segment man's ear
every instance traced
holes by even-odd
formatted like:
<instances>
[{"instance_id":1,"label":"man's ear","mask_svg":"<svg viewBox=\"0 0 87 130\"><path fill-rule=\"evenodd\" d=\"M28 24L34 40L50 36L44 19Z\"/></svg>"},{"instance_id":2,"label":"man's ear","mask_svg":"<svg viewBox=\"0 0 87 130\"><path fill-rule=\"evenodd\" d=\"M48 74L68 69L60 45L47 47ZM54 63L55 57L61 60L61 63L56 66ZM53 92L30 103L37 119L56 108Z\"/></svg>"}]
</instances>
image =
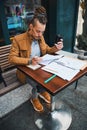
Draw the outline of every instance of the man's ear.
<instances>
[{"instance_id":1,"label":"man's ear","mask_svg":"<svg viewBox=\"0 0 87 130\"><path fill-rule=\"evenodd\" d=\"M31 29L32 31L33 26L31 23L29 26L30 31Z\"/></svg>"}]
</instances>

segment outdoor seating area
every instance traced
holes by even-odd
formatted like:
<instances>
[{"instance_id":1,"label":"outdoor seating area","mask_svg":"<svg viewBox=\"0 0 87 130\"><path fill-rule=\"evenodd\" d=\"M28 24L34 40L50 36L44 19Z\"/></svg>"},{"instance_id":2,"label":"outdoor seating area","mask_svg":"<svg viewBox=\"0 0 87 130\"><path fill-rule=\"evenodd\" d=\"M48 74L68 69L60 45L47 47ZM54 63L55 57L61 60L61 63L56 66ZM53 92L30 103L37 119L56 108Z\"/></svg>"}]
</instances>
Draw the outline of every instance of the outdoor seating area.
<instances>
[{"instance_id":1,"label":"outdoor seating area","mask_svg":"<svg viewBox=\"0 0 87 130\"><path fill-rule=\"evenodd\" d=\"M0 63L0 130L87 130L87 1L85 0L66 0L68 1L60 0L51 1L41 0L4 0L0 0Z\"/></svg>"},{"instance_id":2,"label":"outdoor seating area","mask_svg":"<svg viewBox=\"0 0 87 130\"><path fill-rule=\"evenodd\" d=\"M11 112L10 113L3 115L3 116L0 120L0 130L12 130L10 129L17 130L38 130L37 126L35 124L35 118L38 114L39 113L35 112L28 98L28 97L30 94L29 89L30 91L31 87L25 86L24 88L24 86L20 88L13 92L13 94L12 94L14 98L13 103L12 100L9 102L9 107L11 108L16 105L18 101L16 99L20 100L21 103L21 99L23 104L21 104L19 104L21 105L15 108L17 109L11 110L10 108ZM73 114L72 121L72 122L68 130L78 130L76 129L82 130L86 130L87 128L87 93L86 76L83 76L78 82L78 86L76 90L74 89L75 83L74 83L67 88L59 94L56 98L59 99L59 96L63 101L64 103L69 104L67 105L71 108L72 116ZM48 108L47 104L42 101L41 101L45 107L45 113L41 113L43 114L40 116L44 117L45 114L47 114L49 108ZM5 106L1 109L6 109L7 99L5 103L5 98L3 97L2 101L4 101ZM25 94L24 95L20 95L19 93L21 90L21 93L24 93ZM26 91L26 95L24 92L24 89L25 89ZM11 94L11 92L9 92L9 98ZM7 97L7 93L5 96ZM25 101L24 102L24 103L23 102L24 99ZM26 100L25 99L27 96ZM8 112L8 107L7 110ZM1 105L1 101L0 103Z\"/></svg>"},{"instance_id":3,"label":"outdoor seating area","mask_svg":"<svg viewBox=\"0 0 87 130\"><path fill-rule=\"evenodd\" d=\"M0 90L0 104L2 104L0 107L0 130L8 130L12 129L16 130L20 130L24 129L28 130L38 130L38 128L35 121L37 119L35 119L38 115L40 113L35 112L29 100L31 96L31 92L32 88L33 87L28 84L22 85L18 80L16 76L16 66L12 65L8 62L8 57L11 45L6 46L2 47L1 47L0 51L2 51L0 58L1 73L0 78L4 79L0 81L2 81L0 86L2 87ZM78 80L62 91L58 93L55 97L55 99L56 101L60 99L61 100L70 107L72 116L72 121L70 126L68 130L78 129L79 127L79 130L86 129L87 129L87 125L86 127L87 122L86 118L87 114L86 110L87 106L86 99L87 101L87 87L86 83L87 79L87 75L85 75ZM45 103L42 101L41 101L45 107L45 112L44 112L40 115L44 120L44 116L47 115L48 115L50 107ZM16 125L18 121L19 120L24 123L19 123L22 125ZM64 54L67 54L67 52L64 52ZM71 55L71 53L68 52L69 55ZM76 56L76 54L72 54L74 55ZM45 128L41 129L44 130L44 129ZM62 52L63 54L63 51Z\"/></svg>"}]
</instances>

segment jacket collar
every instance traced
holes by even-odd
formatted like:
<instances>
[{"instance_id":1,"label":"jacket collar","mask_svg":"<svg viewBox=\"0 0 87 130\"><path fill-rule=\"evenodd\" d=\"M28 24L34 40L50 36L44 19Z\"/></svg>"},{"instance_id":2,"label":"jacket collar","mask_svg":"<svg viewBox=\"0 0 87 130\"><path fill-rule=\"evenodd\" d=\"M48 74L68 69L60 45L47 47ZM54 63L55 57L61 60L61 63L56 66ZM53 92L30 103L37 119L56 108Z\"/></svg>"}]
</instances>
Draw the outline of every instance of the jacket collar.
<instances>
[{"instance_id":1,"label":"jacket collar","mask_svg":"<svg viewBox=\"0 0 87 130\"><path fill-rule=\"evenodd\" d=\"M32 43L33 40L35 40L31 34L30 34L28 29L27 34ZM40 43L41 42L41 38L37 41Z\"/></svg>"}]
</instances>

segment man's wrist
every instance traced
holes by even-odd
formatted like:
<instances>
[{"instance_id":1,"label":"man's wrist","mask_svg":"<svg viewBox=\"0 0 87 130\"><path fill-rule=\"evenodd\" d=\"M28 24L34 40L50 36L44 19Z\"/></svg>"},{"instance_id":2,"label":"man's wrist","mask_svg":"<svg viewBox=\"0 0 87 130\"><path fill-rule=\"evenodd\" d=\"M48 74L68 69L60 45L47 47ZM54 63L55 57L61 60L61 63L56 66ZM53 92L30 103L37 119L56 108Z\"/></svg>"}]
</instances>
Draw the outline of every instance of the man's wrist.
<instances>
[{"instance_id":1,"label":"man's wrist","mask_svg":"<svg viewBox=\"0 0 87 130\"><path fill-rule=\"evenodd\" d=\"M28 63L29 65L32 64L32 59L30 59Z\"/></svg>"}]
</instances>

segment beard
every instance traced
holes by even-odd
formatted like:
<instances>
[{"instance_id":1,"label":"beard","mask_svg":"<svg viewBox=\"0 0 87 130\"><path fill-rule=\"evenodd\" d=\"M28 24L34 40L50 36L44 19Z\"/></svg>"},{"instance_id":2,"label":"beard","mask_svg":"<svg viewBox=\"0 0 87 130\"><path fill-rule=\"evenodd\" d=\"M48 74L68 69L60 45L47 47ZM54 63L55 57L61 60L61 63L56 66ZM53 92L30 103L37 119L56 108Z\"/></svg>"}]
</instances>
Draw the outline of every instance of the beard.
<instances>
[{"instance_id":1,"label":"beard","mask_svg":"<svg viewBox=\"0 0 87 130\"><path fill-rule=\"evenodd\" d=\"M37 40L41 39L41 36L33 36L34 39Z\"/></svg>"}]
</instances>

